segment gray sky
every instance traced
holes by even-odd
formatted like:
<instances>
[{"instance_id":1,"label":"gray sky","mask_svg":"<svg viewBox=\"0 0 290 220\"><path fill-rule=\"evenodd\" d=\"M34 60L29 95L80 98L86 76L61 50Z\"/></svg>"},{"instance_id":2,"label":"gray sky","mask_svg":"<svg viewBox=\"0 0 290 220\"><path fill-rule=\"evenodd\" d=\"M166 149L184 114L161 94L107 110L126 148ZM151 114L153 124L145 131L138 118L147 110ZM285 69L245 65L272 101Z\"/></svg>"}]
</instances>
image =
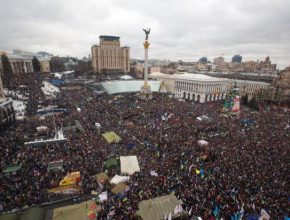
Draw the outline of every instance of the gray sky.
<instances>
[{"instance_id":1,"label":"gray sky","mask_svg":"<svg viewBox=\"0 0 290 220\"><path fill-rule=\"evenodd\" d=\"M154 58L190 61L197 61L200 57L205 56L212 59L223 54L228 62L235 53L243 56L243 60L263 60L269 54L273 63L277 63L280 68L290 65L290 0L145 0L34 0L0 0L0 50L11 50L15 48L27 50L32 52L43 51L51 52L55 55L68 55L81 57L89 55L91 45L99 43L98 35L115 35L121 37L121 44L131 47L131 58L143 58L143 47L144 35L142 28L151 26L149 58Z\"/></svg>"}]
</instances>

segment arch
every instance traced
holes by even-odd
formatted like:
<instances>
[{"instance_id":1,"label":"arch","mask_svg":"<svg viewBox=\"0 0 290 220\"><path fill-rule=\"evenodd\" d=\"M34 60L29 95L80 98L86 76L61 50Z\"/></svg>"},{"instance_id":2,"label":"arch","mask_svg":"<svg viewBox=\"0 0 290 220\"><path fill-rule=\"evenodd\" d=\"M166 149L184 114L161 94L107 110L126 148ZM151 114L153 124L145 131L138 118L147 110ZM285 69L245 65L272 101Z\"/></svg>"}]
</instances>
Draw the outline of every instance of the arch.
<instances>
[{"instance_id":1,"label":"arch","mask_svg":"<svg viewBox=\"0 0 290 220\"><path fill-rule=\"evenodd\" d=\"M217 99L215 100L220 100L220 93L217 94Z\"/></svg>"},{"instance_id":2,"label":"arch","mask_svg":"<svg viewBox=\"0 0 290 220\"><path fill-rule=\"evenodd\" d=\"M221 100L221 93L218 93L217 100Z\"/></svg>"},{"instance_id":3,"label":"arch","mask_svg":"<svg viewBox=\"0 0 290 220\"><path fill-rule=\"evenodd\" d=\"M191 100L191 95L192 94L188 93L188 98L187 96L188 100Z\"/></svg>"},{"instance_id":4,"label":"arch","mask_svg":"<svg viewBox=\"0 0 290 220\"><path fill-rule=\"evenodd\" d=\"M195 94L193 92L192 96L192 100L195 101Z\"/></svg>"},{"instance_id":5,"label":"arch","mask_svg":"<svg viewBox=\"0 0 290 220\"><path fill-rule=\"evenodd\" d=\"M186 92L183 92L183 99L186 99Z\"/></svg>"},{"instance_id":6,"label":"arch","mask_svg":"<svg viewBox=\"0 0 290 220\"><path fill-rule=\"evenodd\" d=\"M200 102L200 95L197 95L197 102Z\"/></svg>"},{"instance_id":7,"label":"arch","mask_svg":"<svg viewBox=\"0 0 290 220\"><path fill-rule=\"evenodd\" d=\"M214 94L213 97L213 101L217 100L216 99L216 94Z\"/></svg>"},{"instance_id":8,"label":"arch","mask_svg":"<svg viewBox=\"0 0 290 220\"><path fill-rule=\"evenodd\" d=\"M205 102L208 102L208 94L206 94L205 97Z\"/></svg>"}]
</instances>

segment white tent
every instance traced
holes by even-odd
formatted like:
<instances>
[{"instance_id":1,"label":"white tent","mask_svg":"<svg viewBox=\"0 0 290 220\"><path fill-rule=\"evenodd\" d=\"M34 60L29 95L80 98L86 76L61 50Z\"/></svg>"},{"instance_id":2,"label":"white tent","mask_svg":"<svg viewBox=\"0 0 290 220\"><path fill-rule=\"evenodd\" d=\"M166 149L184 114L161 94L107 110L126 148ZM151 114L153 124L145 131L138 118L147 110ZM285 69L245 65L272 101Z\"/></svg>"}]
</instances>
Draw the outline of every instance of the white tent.
<instances>
[{"instance_id":1,"label":"white tent","mask_svg":"<svg viewBox=\"0 0 290 220\"><path fill-rule=\"evenodd\" d=\"M121 169L121 173L126 174L132 175L136 172L140 172L140 169L138 161L136 156L122 156L120 157Z\"/></svg>"},{"instance_id":2,"label":"white tent","mask_svg":"<svg viewBox=\"0 0 290 220\"><path fill-rule=\"evenodd\" d=\"M198 143L200 146L208 146L209 144L207 141L203 140L199 140Z\"/></svg>"},{"instance_id":3,"label":"white tent","mask_svg":"<svg viewBox=\"0 0 290 220\"><path fill-rule=\"evenodd\" d=\"M110 183L113 184L123 183L127 181L129 181L130 177L128 176L122 176L116 175L111 179Z\"/></svg>"}]
</instances>

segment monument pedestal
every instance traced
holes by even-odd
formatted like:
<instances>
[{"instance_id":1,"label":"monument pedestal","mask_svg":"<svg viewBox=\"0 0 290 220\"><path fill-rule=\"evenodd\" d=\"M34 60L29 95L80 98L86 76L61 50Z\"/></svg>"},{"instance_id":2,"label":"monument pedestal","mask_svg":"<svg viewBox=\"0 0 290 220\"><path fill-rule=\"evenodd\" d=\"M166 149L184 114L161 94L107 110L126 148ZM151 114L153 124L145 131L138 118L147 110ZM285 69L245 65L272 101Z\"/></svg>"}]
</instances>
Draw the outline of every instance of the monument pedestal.
<instances>
[{"instance_id":1,"label":"monument pedestal","mask_svg":"<svg viewBox=\"0 0 290 220\"><path fill-rule=\"evenodd\" d=\"M152 99L152 93L150 85L147 83L148 84L144 84L141 88L140 93L140 99L143 100L148 100Z\"/></svg>"}]
</instances>

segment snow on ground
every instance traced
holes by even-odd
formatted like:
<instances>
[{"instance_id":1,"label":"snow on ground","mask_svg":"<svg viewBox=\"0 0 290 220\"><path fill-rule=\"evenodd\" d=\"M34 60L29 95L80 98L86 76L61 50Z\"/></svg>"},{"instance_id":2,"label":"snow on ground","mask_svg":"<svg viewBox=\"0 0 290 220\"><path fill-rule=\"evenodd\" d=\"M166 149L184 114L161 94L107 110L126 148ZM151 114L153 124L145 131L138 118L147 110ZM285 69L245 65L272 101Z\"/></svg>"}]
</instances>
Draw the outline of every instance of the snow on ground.
<instances>
[{"instance_id":1,"label":"snow on ground","mask_svg":"<svg viewBox=\"0 0 290 220\"><path fill-rule=\"evenodd\" d=\"M19 91L9 90L5 88L4 91L5 96L10 97L12 97L14 99L24 100L28 100L28 97L20 93Z\"/></svg>"},{"instance_id":2,"label":"snow on ground","mask_svg":"<svg viewBox=\"0 0 290 220\"><path fill-rule=\"evenodd\" d=\"M44 80L43 85L41 88L43 92L46 96L50 96L55 97L56 93L59 93L60 92L59 88L46 81L45 82Z\"/></svg>"},{"instance_id":3,"label":"snow on ground","mask_svg":"<svg viewBox=\"0 0 290 220\"><path fill-rule=\"evenodd\" d=\"M53 73L51 74L55 76L54 77L61 79L63 75L70 74L74 72L74 70L66 70L68 71L58 72Z\"/></svg>"},{"instance_id":4,"label":"snow on ground","mask_svg":"<svg viewBox=\"0 0 290 220\"><path fill-rule=\"evenodd\" d=\"M24 119L25 115L26 107L26 102L17 100L13 100L13 107L15 112L16 118L17 120L21 120Z\"/></svg>"},{"instance_id":5,"label":"snow on ground","mask_svg":"<svg viewBox=\"0 0 290 220\"><path fill-rule=\"evenodd\" d=\"M62 74L61 74L57 72L52 74L54 75L54 77L61 79L62 78Z\"/></svg>"},{"instance_id":6,"label":"snow on ground","mask_svg":"<svg viewBox=\"0 0 290 220\"><path fill-rule=\"evenodd\" d=\"M128 75L124 75L119 78L121 79L128 80L132 80L134 78L132 76Z\"/></svg>"}]
</instances>

